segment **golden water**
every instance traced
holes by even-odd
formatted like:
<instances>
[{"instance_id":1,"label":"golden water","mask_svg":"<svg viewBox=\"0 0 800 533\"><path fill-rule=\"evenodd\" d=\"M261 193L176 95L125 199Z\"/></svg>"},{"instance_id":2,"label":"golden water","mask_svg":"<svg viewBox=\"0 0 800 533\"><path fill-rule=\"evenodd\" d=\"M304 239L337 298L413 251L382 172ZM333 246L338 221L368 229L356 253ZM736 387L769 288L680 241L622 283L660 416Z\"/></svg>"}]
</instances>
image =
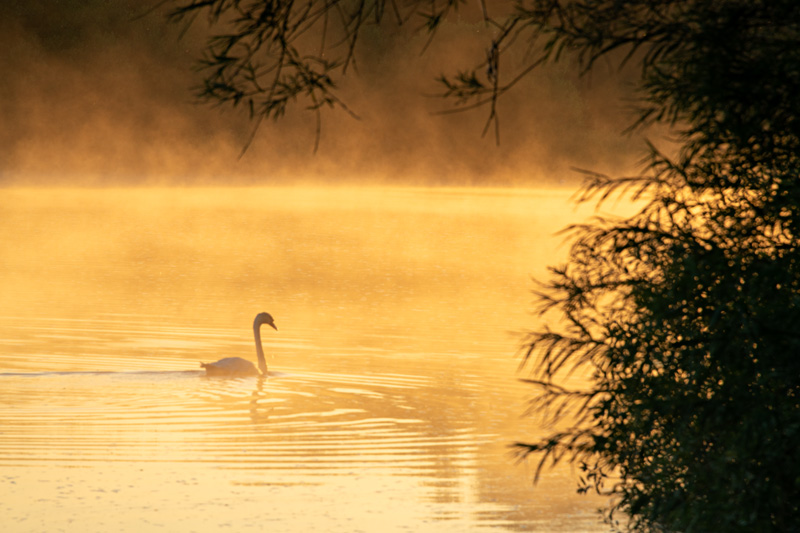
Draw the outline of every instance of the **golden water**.
<instances>
[{"instance_id":1,"label":"golden water","mask_svg":"<svg viewBox=\"0 0 800 533\"><path fill-rule=\"evenodd\" d=\"M531 466L516 463L508 445L543 433L536 419L521 418L530 389L517 381L519 333L533 326L531 282L566 253L556 231L579 218L564 193L526 190L267 188L255 189L10 190L0 192L0 511L2 531L215 531L220 530L434 532L489 531L606 531L595 511L603 500L575 495L575 473L564 467L551 472L534 489ZM197 363L235 355L255 360L251 324L257 311L272 312L279 330L263 329L270 378L208 379Z\"/></svg>"}]
</instances>

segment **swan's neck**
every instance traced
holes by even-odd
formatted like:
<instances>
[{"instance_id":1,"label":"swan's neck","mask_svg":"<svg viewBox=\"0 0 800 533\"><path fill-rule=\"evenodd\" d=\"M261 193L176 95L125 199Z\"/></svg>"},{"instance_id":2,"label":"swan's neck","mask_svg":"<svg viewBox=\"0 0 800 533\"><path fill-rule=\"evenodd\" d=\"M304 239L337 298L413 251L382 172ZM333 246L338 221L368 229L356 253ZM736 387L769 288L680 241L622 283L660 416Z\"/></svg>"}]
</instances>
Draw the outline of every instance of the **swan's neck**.
<instances>
[{"instance_id":1,"label":"swan's neck","mask_svg":"<svg viewBox=\"0 0 800 533\"><path fill-rule=\"evenodd\" d=\"M265 356L263 351L261 338L260 331L260 324L254 324L254 335L257 354L258 364L259 369L262 375L266 376L267 372L267 366Z\"/></svg>"}]
</instances>

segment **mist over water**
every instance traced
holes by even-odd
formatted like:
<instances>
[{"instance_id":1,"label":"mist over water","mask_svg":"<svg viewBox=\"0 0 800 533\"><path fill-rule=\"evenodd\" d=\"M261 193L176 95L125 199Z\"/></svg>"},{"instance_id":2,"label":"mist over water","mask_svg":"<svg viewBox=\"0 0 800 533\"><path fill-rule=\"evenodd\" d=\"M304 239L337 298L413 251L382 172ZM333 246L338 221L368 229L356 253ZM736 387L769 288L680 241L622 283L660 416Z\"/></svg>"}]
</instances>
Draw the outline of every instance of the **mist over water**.
<instances>
[{"instance_id":1,"label":"mist over water","mask_svg":"<svg viewBox=\"0 0 800 533\"><path fill-rule=\"evenodd\" d=\"M536 490L531 487L532 470L515 462L508 444L543 432L536 419L521 418L530 389L516 380L518 333L533 326L529 280L565 254L554 232L576 216L564 193L530 190L473 189L287 188L247 189L11 189L2 191L3 275L0 285L0 507L6 531L55 530L105 531L255 529L350 531L605 531L594 511L602 501L575 495L575 480L568 468L552 472ZM203 376L198 363L232 355L255 360L251 323L257 311L271 311L280 330L262 331L270 378L210 379Z\"/></svg>"},{"instance_id":2,"label":"mist over water","mask_svg":"<svg viewBox=\"0 0 800 533\"><path fill-rule=\"evenodd\" d=\"M418 185L498 185L537 186L579 182L573 166L608 173L626 172L640 155L641 143L621 135L629 120L620 99L627 89L601 69L590 78L580 79L569 63L545 68L502 98L499 109L501 122L499 147L492 133L482 137L488 109L443 116L435 113L453 108L452 103L432 96L442 91L435 80L440 74L471 69L483 58L488 32L466 9L463 20L447 23L423 55L426 34L411 27L365 30L354 66L340 82L340 96L360 119L336 110L323 113L321 148L313 155L315 121L302 102L277 123L264 123L244 157L239 157L253 128L245 110L198 105L192 92L202 79L194 69L210 30L200 20L181 37L181 27L167 25L164 16L167 7L146 14L149 5L130 0L113 2L31 2L0 5L0 30L4 46L0 66L9 74L0 81L0 183L99 186L141 184L205 184L370 183ZM510 77L513 63L524 60L524 53L505 59Z\"/></svg>"}]
</instances>

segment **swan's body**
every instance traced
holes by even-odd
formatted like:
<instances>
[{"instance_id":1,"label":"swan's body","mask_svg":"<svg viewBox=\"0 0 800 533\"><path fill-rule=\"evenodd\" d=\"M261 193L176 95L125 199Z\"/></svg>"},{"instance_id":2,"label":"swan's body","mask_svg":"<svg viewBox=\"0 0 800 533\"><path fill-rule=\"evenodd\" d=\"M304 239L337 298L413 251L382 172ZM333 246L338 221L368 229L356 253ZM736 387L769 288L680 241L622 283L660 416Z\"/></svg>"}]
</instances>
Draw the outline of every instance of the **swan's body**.
<instances>
[{"instance_id":1,"label":"swan's body","mask_svg":"<svg viewBox=\"0 0 800 533\"><path fill-rule=\"evenodd\" d=\"M256 315L253 325L254 337L258 361L258 368L251 362L242 358L236 357L225 358L213 363L201 363L201 365L206 371L207 376L267 376L267 366L262 346L260 332L260 325L266 324L277 330L272 316L267 313L263 312Z\"/></svg>"},{"instance_id":2,"label":"swan's body","mask_svg":"<svg viewBox=\"0 0 800 533\"><path fill-rule=\"evenodd\" d=\"M205 368L207 376L222 376L226 375L245 376L257 376L261 374L253 363L240 357L225 358L213 363L201 363L201 367Z\"/></svg>"}]
</instances>

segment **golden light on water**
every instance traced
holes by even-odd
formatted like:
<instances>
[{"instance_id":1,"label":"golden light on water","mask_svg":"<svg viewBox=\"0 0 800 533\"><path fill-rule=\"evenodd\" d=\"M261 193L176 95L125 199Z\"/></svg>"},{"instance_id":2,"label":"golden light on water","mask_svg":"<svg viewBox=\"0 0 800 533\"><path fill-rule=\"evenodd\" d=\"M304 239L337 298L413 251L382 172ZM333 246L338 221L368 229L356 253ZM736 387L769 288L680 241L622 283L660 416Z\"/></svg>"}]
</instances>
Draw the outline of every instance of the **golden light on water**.
<instances>
[{"instance_id":1,"label":"golden light on water","mask_svg":"<svg viewBox=\"0 0 800 533\"><path fill-rule=\"evenodd\" d=\"M2 191L3 275L0 285L0 504L5 531L56 530L106 531L251 529L365 531L604 531L594 510L602 501L577 496L569 469L556 470L533 490L530 469L515 463L507 445L542 432L535 419L521 419L530 390L516 381L518 334L534 326L530 278L561 259L567 250L555 232L581 217L558 190L288 187L264 188L58 190L54 189L9 189ZM274 314L279 331L263 331L270 378L210 379L203 376L198 363L232 355L255 360L250 323L259 310Z\"/></svg>"},{"instance_id":2,"label":"golden light on water","mask_svg":"<svg viewBox=\"0 0 800 533\"><path fill-rule=\"evenodd\" d=\"M605 531L595 512L602 500L578 497L569 468L556 469L534 490L531 469L516 463L508 444L542 434L541 420L521 417L531 390L517 380L520 335L536 326L531 282L565 257L567 249L557 231L593 212L573 209L564 190L499 188L578 184L574 167L626 173L640 153L618 134L628 125L615 103L625 83L601 71L584 81L566 64L554 65L519 83L498 102L502 141L481 139L487 113L436 114L450 104L424 96L441 91L434 80L446 69L471 69L484 58L487 32L477 11L446 23L422 58L425 34L364 31L357 52L358 70L341 81L338 94L360 118L327 112L323 117L319 150L311 157L316 127L314 115L293 107L275 127L263 127L241 158L252 125L244 113L197 107L191 100L192 70L209 30L197 23L184 34L138 0L108 2L0 5L1 66L12 74L0 80L0 230L0 510L2 531L262 531ZM207 379L198 364L232 356L255 360L251 323L260 310L272 313L279 329L262 332L270 378Z\"/></svg>"}]
</instances>

